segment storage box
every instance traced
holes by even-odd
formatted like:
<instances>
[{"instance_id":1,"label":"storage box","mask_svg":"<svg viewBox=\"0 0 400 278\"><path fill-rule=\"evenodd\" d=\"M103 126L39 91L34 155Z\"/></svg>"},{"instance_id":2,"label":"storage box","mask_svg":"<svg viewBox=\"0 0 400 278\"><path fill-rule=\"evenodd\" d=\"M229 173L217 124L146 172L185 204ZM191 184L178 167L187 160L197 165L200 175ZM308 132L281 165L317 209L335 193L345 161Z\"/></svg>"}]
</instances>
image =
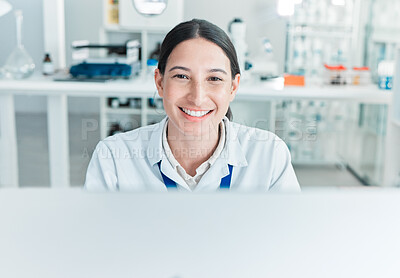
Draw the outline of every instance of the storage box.
<instances>
[{"instance_id":1,"label":"storage box","mask_svg":"<svg viewBox=\"0 0 400 278\"><path fill-rule=\"evenodd\" d=\"M347 68L342 65L336 65L334 66L325 64L324 83L330 85L345 85L350 83L349 77L348 73Z\"/></svg>"},{"instance_id":2,"label":"storage box","mask_svg":"<svg viewBox=\"0 0 400 278\"><path fill-rule=\"evenodd\" d=\"M305 86L305 79L303 75L296 75L288 74L284 74L284 85L287 86Z\"/></svg>"},{"instance_id":3,"label":"storage box","mask_svg":"<svg viewBox=\"0 0 400 278\"><path fill-rule=\"evenodd\" d=\"M352 85L366 85L371 83L371 73L369 67L353 67L352 71L350 72L351 82Z\"/></svg>"}]
</instances>

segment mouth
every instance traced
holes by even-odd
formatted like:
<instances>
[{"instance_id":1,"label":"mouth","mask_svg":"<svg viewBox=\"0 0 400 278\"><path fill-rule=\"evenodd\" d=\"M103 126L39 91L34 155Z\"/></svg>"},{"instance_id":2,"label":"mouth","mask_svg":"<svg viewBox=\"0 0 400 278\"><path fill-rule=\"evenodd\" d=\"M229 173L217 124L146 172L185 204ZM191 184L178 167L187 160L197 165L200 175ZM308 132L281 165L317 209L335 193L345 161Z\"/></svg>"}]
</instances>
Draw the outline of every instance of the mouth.
<instances>
[{"instance_id":1,"label":"mouth","mask_svg":"<svg viewBox=\"0 0 400 278\"><path fill-rule=\"evenodd\" d=\"M202 118L209 114L215 110L191 110L186 108L180 107L179 108L180 110L187 115L193 117L198 118Z\"/></svg>"}]
</instances>

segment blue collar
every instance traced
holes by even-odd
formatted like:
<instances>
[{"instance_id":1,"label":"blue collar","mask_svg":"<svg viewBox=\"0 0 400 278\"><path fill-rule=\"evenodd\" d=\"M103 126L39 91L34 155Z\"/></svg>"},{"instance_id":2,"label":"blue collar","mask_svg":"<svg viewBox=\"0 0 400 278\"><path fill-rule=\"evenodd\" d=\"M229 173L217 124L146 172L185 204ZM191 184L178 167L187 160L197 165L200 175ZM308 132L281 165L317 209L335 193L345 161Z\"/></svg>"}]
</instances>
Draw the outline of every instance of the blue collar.
<instances>
[{"instance_id":1,"label":"blue collar","mask_svg":"<svg viewBox=\"0 0 400 278\"><path fill-rule=\"evenodd\" d=\"M221 179L220 186L221 189L230 189L232 174L233 167L232 165L228 165L229 170L229 174ZM160 160L157 164L163 179L164 183L167 188L167 189L172 188L177 188L177 186L176 182L169 178L165 175L163 173L161 170L161 162Z\"/></svg>"}]
</instances>

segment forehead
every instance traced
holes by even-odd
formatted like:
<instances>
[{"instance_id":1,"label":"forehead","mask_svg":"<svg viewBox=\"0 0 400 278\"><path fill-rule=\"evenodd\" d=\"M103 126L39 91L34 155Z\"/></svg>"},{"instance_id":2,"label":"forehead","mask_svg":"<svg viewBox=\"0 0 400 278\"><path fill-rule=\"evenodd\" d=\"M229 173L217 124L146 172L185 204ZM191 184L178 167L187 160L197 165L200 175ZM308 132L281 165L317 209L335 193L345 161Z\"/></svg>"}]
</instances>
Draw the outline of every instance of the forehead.
<instances>
[{"instance_id":1,"label":"forehead","mask_svg":"<svg viewBox=\"0 0 400 278\"><path fill-rule=\"evenodd\" d=\"M216 67L223 68L228 71L230 70L230 62L224 51L216 44L205 39L201 38L196 38L181 42L174 48L169 57L167 63L167 68L170 68L179 64L179 66L198 67L205 67L209 68Z\"/></svg>"}]
</instances>

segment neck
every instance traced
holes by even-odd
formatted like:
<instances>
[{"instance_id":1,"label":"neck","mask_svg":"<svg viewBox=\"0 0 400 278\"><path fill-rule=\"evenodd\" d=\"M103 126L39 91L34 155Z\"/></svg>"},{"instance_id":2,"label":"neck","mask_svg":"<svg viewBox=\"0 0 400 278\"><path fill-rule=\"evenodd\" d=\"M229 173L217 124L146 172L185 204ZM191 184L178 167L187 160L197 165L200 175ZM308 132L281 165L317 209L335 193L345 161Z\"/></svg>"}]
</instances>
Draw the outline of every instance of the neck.
<instances>
[{"instance_id":1,"label":"neck","mask_svg":"<svg viewBox=\"0 0 400 278\"><path fill-rule=\"evenodd\" d=\"M167 140L171 150L175 158L188 174L192 176L196 175L196 170L202 163L206 161L211 157L215 150L218 145L220 134L220 129L219 125L214 129L205 135L194 136L185 134L177 128L170 120L167 127Z\"/></svg>"}]
</instances>

